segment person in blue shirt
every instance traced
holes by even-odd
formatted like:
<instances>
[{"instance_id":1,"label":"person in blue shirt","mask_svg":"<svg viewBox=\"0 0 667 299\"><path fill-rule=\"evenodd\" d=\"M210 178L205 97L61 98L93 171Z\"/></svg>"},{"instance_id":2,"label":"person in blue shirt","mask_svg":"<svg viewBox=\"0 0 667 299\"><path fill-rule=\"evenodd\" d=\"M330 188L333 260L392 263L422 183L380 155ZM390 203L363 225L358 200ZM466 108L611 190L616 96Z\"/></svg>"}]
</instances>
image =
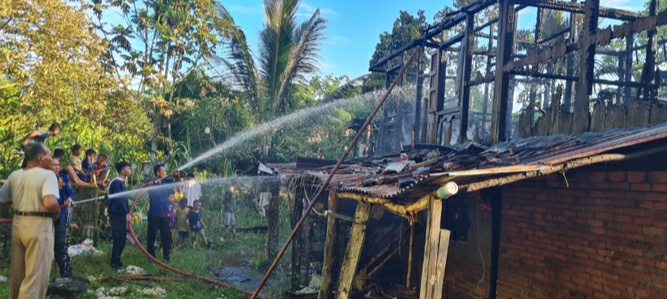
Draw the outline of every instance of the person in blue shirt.
<instances>
[{"instance_id":1,"label":"person in blue shirt","mask_svg":"<svg viewBox=\"0 0 667 299\"><path fill-rule=\"evenodd\" d=\"M71 209L71 205L74 201L74 193L71 186L69 184L69 179L66 173L61 172L60 161L57 159L53 159L52 162L53 170L58 179L59 194L58 205L61 206L61 215L59 219L54 221L54 230L55 234L54 239L54 255L61 277L72 277L72 273L69 255L68 254L67 228L77 228L76 224L71 223L69 209Z\"/></svg>"},{"instance_id":2,"label":"person in blue shirt","mask_svg":"<svg viewBox=\"0 0 667 299\"><path fill-rule=\"evenodd\" d=\"M128 195L114 196L112 195L127 191L125 181L131 176L132 170L130 164L126 162L119 162L114 166L119 175L111 181L108 188L109 200L108 212L111 228L111 232L113 243L110 263L111 267L117 270L124 266L120 259L126 243L127 224L133 219L129 212Z\"/></svg>"},{"instance_id":3,"label":"person in blue shirt","mask_svg":"<svg viewBox=\"0 0 667 299\"><path fill-rule=\"evenodd\" d=\"M162 244L163 254L164 261L170 261L170 253L172 246L172 240L170 228L169 207L169 195L171 188L167 185L173 183L173 179L166 178L167 174L166 169L163 165L155 165L154 170L155 178L147 182L145 186L153 186L148 191L150 201L148 214L147 247L148 253L155 257L156 244L155 244L157 232L159 231ZM164 185L164 187L158 187Z\"/></svg>"}]
</instances>

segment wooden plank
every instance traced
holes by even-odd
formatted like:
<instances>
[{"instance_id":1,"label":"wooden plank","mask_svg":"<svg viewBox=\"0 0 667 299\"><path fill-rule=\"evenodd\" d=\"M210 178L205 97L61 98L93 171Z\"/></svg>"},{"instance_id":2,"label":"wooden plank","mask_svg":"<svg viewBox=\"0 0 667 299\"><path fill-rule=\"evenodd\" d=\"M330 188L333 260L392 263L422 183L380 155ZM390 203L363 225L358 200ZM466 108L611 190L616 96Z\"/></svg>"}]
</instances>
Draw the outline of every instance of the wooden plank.
<instances>
[{"instance_id":1,"label":"wooden plank","mask_svg":"<svg viewBox=\"0 0 667 299\"><path fill-rule=\"evenodd\" d=\"M650 123L652 125L660 124L666 122L667 122L667 110L665 106L659 103L654 102L651 106L651 110Z\"/></svg>"},{"instance_id":2,"label":"wooden plank","mask_svg":"<svg viewBox=\"0 0 667 299\"><path fill-rule=\"evenodd\" d=\"M349 298L354 278L365 239L367 223L369 218L371 204L364 202L358 202L355 214L355 223L353 223L348 243L340 273L338 289L336 298L341 299L345 299Z\"/></svg>"},{"instance_id":3,"label":"wooden plank","mask_svg":"<svg viewBox=\"0 0 667 299\"><path fill-rule=\"evenodd\" d=\"M532 136L532 128L531 128L529 112L527 111L522 111L519 116L519 122L518 120L519 130L519 136L522 138L528 137Z\"/></svg>"},{"instance_id":4,"label":"wooden plank","mask_svg":"<svg viewBox=\"0 0 667 299\"><path fill-rule=\"evenodd\" d=\"M629 106L626 118L626 127L630 128L635 127L640 127L647 126L649 123L650 115L649 106L646 101L642 100L632 100Z\"/></svg>"},{"instance_id":5,"label":"wooden plank","mask_svg":"<svg viewBox=\"0 0 667 299\"><path fill-rule=\"evenodd\" d=\"M558 134L568 134L572 133L572 120L573 116L571 112L569 112L563 105L560 109L558 128Z\"/></svg>"},{"instance_id":6,"label":"wooden plank","mask_svg":"<svg viewBox=\"0 0 667 299\"><path fill-rule=\"evenodd\" d=\"M603 103L596 103L594 106L593 111L591 117L591 127L590 131L595 132L599 132L604 130L604 125L606 109L606 105Z\"/></svg>"},{"instance_id":7,"label":"wooden plank","mask_svg":"<svg viewBox=\"0 0 667 299\"><path fill-rule=\"evenodd\" d=\"M333 266L335 262L336 253L335 250L335 245L337 236L337 219L334 217L327 217L327 226L324 250L324 256L322 272L322 282L318 297L318 299L326 299L330 298L330 294L333 282ZM331 189L329 192L328 201L328 211L338 212L339 208L339 199L337 198L335 190Z\"/></svg>"},{"instance_id":8,"label":"wooden plank","mask_svg":"<svg viewBox=\"0 0 667 299\"><path fill-rule=\"evenodd\" d=\"M446 265L448 253L448 249L450 238L451 231L442 229L440 231L438 249L438 254L435 275L430 278L429 282L434 288L432 297L429 298L434 299L442 299L443 287L445 280L445 275Z\"/></svg>"},{"instance_id":9,"label":"wooden plank","mask_svg":"<svg viewBox=\"0 0 667 299\"><path fill-rule=\"evenodd\" d=\"M626 128L626 110L615 105L609 105L606 107L604 127L605 130L613 128Z\"/></svg>"},{"instance_id":10,"label":"wooden plank","mask_svg":"<svg viewBox=\"0 0 667 299\"><path fill-rule=\"evenodd\" d=\"M434 198L430 198L429 213L428 220L425 244L424 263L422 269L420 295L420 299L431 298L433 290L434 289L429 287L429 277L435 274L436 269L435 265L437 261L437 251L440 234L440 228L442 208L442 201Z\"/></svg>"}]
</instances>

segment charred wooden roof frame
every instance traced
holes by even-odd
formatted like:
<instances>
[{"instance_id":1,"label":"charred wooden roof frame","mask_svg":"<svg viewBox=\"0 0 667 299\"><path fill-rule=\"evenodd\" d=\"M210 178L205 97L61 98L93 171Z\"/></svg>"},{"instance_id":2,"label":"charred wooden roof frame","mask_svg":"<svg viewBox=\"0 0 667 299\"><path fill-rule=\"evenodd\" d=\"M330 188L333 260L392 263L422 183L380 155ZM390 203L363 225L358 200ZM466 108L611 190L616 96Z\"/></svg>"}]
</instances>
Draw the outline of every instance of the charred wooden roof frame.
<instances>
[{"instance_id":1,"label":"charred wooden roof frame","mask_svg":"<svg viewBox=\"0 0 667 299\"><path fill-rule=\"evenodd\" d=\"M512 110L510 92L510 81L515 75L536 78L564 80L566 85L563 103L565 109L574 109L572 134L590 130L590 116L588 110L593 84L602 84L617 87L618 98L627 104L634 97L632 87L637 90L636 97L648 99L657 97L660 81L655 77L659 75L655 70L657 46L656 27L667 25L667 11L660 12L656 0L650 2L649 15L621 9L601 7L599 0L589 0L584 2L549 0L479 0L447 15L444 21L427 27L419 38L393 52L371 66L369 71L391 73L402 64L391 67L389 62L417 45L448 52L454 44L461 43L459 50L462 63L456 90L461 113L457 119L463 124L467 124L470 102L470 86L493 82L494 93L491 116L491 145L508 139L508 124ZM623 52L600 51L604 55L614 55L619 57L618 80L594 78L593 67L597 47L606 45L615 38L626 38L627 49ZM536 27L535 50L530 50L527 55L517 55L515 48L518 42L515 38L517 27L517 12L526 7L538 7ZM570 18L570 26L548 37L541 36L541 16L545 9L557 10L584 15L583 29L577 40L574 18ZM437 41L432 38L457 25L465 24L470 28L475 14L498 3L499 17L443 41ZM631 79L633 52L645 48L647 58L643 68L641 81L635 83ZM536 66L558 59L567 59L567 74L539 73ZM416 141L424 143L436 143L434 134L427 135L428 129L423 120L420 111L416 111L417 119L415 125ZM478 73L472 79L471 65L465 63L471 61L472 55L484 55L488 56L487 74ZM473 51L468 42L481 35L490 39L488 53L478 53ZM624 21L622 25L598 29L598 18L607 18ZM648 32L648 43L638 47L634 45L634 33ZM579 75L575 75L573 59L567 55L575 51L581 51L583 61L577 66ZM498 33L494 35L493 26L490 33L480 34L481 30L498 22ZM461 143L467 136L467 126L461 124L458 139ZM427 109L421 106L422 90L418 87L416 108ZM569 38L559 41L554 40L569 33ZM491 74L491 65L495 65L495 73ZM493 40L497 40L497 47L493 47ZM490 60L495 56L495 63ZM488 106L486 98L484 106Z\"/></svg>"}]
</instances>

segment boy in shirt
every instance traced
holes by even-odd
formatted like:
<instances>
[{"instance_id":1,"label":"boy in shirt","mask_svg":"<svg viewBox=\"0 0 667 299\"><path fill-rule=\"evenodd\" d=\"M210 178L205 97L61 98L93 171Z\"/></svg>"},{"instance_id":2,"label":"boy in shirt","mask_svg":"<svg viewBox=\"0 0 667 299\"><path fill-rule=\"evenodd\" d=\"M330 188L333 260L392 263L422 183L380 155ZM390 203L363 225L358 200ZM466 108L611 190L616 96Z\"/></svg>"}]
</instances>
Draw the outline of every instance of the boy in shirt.
<instances>
[{"instance_id":1,"label":"boy in shirt","mask_svg":"<svg viewBox=\"0 0 667 299\"><path fill-rule=\"evenodd\" d=\"M189 235L189 228L187 220L191 209L187 207L187 198L182 198L179 202L179 207L176 209L175 214L176 229L177 229L179 238L177 247L181 247L184 244Z\"/></svg>"},{"instance_id":2,"label":"boy in shirt","mask_svg":"<svg viewBox=\"0 0 667 299\"><path fill-rule=\"evenodd\" d=\"M210 249L211 243L207 239L204 231L205 225L202 220L202 215L203 213L201 209L201 203L198 199L194 204L193 208L188 215L187 219L187 223L190 228L190 231L194 234L191 236L192 244L192 248L196 248L196 238L198 234L201 238L203 243Z\"/></svg>"},{"instance_id":3,"label":"boy in shirt","mask_svg":"<svg viewBox=\"0 0 667 299\"><path fill-rule=\"evenodd\" d=\"M97 160L93 166L92 169L95 176L95 179L100 187L105 187L108 182L109 167L107 163L108 156L105 154L101 154L97 156Z\"/></svg>"}]
</instances>

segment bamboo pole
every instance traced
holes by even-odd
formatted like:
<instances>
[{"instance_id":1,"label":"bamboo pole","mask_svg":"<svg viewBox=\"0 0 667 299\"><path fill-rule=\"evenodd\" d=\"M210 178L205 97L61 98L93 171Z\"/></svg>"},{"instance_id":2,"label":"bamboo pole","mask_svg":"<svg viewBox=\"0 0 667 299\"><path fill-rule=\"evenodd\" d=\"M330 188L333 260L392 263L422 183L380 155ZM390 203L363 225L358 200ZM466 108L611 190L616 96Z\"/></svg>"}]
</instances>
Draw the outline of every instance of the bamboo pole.
<instances>
[{"instance_id":1,"label":"bamboo pole","mask_svg":"<svg viewBox=\"0 0 667 299\"><path fill-rule=\"evenodd\" d=\"M375 267L368 273L367 277L371 277L373 275L383 267L393 256L397 254L401 246L405 244L408 241L406 240L400 244L387 256Z\"/></svg>"},{"instance_id":2,"label":"bamboo pole","mask_svg":"<svg viewBox=\"0 0 667 299\"><path fill-rule=\"evenodd\" d=\"M327 227L324 251L324 258L322 272L322 282L319 293L318 299L329 299L333 280L333 266L335 259L334 245L337 237L337 218L333 217L327 217ZM336 190L330 189L328 199L328 207L329 211L337 212L339 208L339 201L335 191Z\"/></svg>"},{"instance_id":3,"label":"bamboo pole","mask_svg":"<svg viewBox=\"0 0 667 299\"><path fill-rule=\"evenodd\" d=\"M336 298L341 299L345 299L349 298L353 281L365 238L367 222L369 218L371 204L364 202L359 202L355 214L355 222L352 226L348 243L340 273L337 293Z\"/></svg>"},{"instance_id":4,"label":"bamboo pole","mask_svg":"<svg viewBox=\"0 0 667 299\"><path fill-rule=\"evenodd\" d=\"M410 223L410 237L409 242L408 263L407 267L406 284L406 288L410 289L411 279L413 254L414 236L415 229L414 227L414 223Z\"/></svg>"}]
</instances>

